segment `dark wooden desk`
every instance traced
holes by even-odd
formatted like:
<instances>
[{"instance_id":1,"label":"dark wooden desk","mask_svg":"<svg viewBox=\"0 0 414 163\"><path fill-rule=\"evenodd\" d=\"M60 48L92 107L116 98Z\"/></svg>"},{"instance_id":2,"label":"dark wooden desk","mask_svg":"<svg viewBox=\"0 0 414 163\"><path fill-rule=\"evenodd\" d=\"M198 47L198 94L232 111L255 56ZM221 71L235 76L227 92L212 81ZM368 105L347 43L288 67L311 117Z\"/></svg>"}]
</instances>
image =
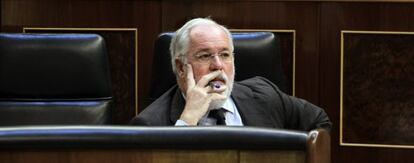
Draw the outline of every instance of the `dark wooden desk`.
<instances>
[{"instance_id":1,"label":"dark wooden desk","mask_svg":"<svg viewBox=\"0 0 414 163\"><path fill-rule=\"evenodd\" d=\"M147 162L215 162L237 163L258 162L262 163L271 162L296 163L330 163L329 135L323 130L317 130L306 133L279 130L251 128L212 128L158 128L154 129L139 127L113 127L96 127L76 127L68 128L54 127L50 128L46 127L31 129L31 127L6 130L0 128L0 162L9 163L109 163L120 162L124 163ZM221 136L224 142L214 143L208 141L218 134ZM170 138L181 135L190 135L183 138ZM185 138L190 143L181 143ZM300 143L294 143L296 138ZM282 142L275 139L283 139ZM303 149L301 143L305 143ZM305 137L305 141L300 140Z\"/></svg>"},{"instance_id":2,"label":"dark wooden desk","mask_svg":"<svg viewBox=\"0 0 414 163\"><path fill-rule=\"evenodd\" d=\"M105 150L93 149L82 149L72 150L36 150L0 151L0 161L6 163L60 163L111 163L120 162L124 163L161 162L165 163L184 162L207 162L218 163L223 162L227 163L250 162L265 163L270 162L293 163L301 163L305 162L306 158L304 151L260 150L157 150L121 149L109 149Z\"/></svg>"}]
</instances>

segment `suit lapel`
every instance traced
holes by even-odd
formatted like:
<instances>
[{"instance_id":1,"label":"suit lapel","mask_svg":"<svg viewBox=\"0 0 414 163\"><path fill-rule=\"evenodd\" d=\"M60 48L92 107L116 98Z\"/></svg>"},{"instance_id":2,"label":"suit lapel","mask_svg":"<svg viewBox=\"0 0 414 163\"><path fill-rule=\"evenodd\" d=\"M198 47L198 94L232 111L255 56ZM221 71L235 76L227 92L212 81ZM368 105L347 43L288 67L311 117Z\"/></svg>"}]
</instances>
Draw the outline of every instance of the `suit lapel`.
<instances>
[{"instance_id":1,"label":"suit lapel","mask_svg":"<svg viewBox=\"0 0 414 163\"><path fill-rule=\"evenodd\" d=\"M253 98L255 98L253 93L251 89L245 86L235 83L232 93L232 97L241 116L244 126L248 126L269 127L273 127L268 115L265 109L257 106L262 106L257 103L258 101Z\"/></svg>"},{"instance_id":2,"label":"suit lapel","mask_svg":"<svg viewBox=\"0 0 414 163\"><path fill-rule=\"evenodd\" d=\"M176 124L175 123L179 118L181 114L183 111L185 103L185 99L184 99L182 94L181 93L180 89L177 87L176 91L173 96L172 99L171 106L170 119L172 124Z\"/></svg>"}]
</instances>

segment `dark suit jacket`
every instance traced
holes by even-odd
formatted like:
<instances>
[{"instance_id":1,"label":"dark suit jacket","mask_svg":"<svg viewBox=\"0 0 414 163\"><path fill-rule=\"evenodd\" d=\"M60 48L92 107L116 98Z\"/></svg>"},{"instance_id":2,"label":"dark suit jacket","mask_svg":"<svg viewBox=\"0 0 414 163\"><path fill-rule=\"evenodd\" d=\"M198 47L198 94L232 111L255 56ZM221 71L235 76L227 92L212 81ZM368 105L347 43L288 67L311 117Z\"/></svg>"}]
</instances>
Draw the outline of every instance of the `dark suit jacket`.
<instances>
[{"instance_id":1,"label":"dark suit jacket","mask_svg":"<svg viewBox=\"0 0 414 163\"><path fill-rule=\"evenodd\" d=\"M243 124L247 126L278 128L297 130L308 131L317 128L326 128L329 132L332 125L326 113L320 108L302 99L296 98L288 95L279 90L275 85L268 80L262 77L255 77L234 84L233 90L231 95L241 116ZM163 126L173 126L180 116L185 106L185 102L178 87L174 86L144 110L130 122L133 124L138 125Z\"/></svg>"}]
</instances>

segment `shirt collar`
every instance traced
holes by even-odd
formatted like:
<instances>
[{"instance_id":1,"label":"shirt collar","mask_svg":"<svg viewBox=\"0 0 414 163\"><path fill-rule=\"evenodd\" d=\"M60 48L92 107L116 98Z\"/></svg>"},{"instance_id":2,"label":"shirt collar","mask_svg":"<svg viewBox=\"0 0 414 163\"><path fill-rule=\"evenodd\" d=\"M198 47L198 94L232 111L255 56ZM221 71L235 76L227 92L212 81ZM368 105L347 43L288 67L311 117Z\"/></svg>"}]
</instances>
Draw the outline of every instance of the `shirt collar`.
<instances>
[{"instance_id":1,"label":"shirt collar","mask_svg":"<svg viewBox=\"0 0 414 163\"><path fill-rule=\"evenodd\" d=\"M231 97L229 97L222 106L222 108L226 110L227 111L232 112L230 113L234 113L234 109L235 109L233 105L234 103Z\"/></svg>"}]
</instances>

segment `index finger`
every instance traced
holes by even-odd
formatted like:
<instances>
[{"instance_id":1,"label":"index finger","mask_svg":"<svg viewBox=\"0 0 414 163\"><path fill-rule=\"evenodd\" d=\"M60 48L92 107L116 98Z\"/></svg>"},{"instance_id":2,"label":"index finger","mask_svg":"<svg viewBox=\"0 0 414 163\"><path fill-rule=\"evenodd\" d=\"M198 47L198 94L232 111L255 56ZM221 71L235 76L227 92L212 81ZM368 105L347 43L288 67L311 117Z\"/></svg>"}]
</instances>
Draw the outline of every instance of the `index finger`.
<instances>
[{"instance_id":1,"label":"index finger","mask_svg":"<svg viewBox=\"0 0 414 163\"><path fill-rule=\"evenodd\" d=\"M195 85L195 81L193 71L191 64L186 64L187 76L186 81L187 79L186 83L187 81L187 89L190 88L194 87Z\"/></svg>"}]
</instances>

